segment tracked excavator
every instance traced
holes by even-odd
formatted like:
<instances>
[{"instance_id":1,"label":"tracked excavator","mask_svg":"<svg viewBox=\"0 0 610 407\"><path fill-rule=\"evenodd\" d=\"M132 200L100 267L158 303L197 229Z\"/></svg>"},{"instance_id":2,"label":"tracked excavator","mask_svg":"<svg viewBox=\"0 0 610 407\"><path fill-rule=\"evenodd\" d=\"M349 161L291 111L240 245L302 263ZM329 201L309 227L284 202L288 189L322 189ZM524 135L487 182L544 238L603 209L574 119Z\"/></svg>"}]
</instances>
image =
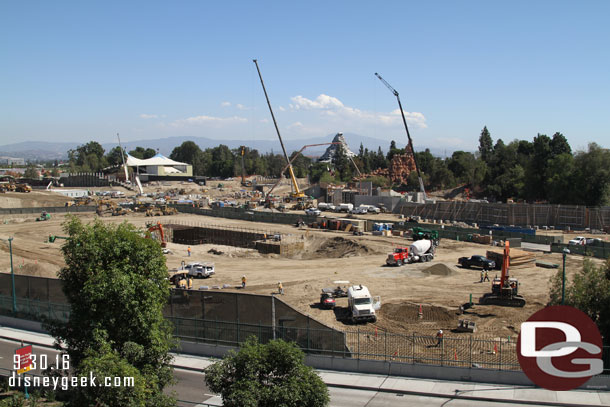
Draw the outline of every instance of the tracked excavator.
<instances>
[{"instance_id":1,"label":"tracked excavator","mask_svg":"<svg viewBox=\"0 0 610 407\"><path fill-rule=\"evenodd\" d=\"M158 236L159 240L160 243L162 248L166 248L167 247L167 243L165 239L165 237L164 230L162 225L159 221L158 223L154 225L150 225L147 230L153 235Z\"/></svg>"},{"instance_id":2,"label":"tracked excavator","mask_svg":"<svg viewBox=\"0 0 610 407\"><path fill-rule=\"evenodd\" d=\"M492 281L491 292L483 295L479 300L480 305L495 305L515 307L523 307L526 303L525 298L518 294L519 284L517 279L509 277L510 251L510 246L508 241L505 242L501 278L496 278Z\"/></svg>"}]
</instances>

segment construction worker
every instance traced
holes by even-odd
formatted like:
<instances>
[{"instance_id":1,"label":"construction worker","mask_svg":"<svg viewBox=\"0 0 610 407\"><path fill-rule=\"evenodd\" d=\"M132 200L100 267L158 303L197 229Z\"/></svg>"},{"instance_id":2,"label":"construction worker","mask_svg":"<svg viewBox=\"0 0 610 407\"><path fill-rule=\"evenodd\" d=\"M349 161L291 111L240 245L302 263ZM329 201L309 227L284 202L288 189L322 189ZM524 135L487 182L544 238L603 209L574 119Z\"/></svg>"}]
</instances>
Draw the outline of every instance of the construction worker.
<instances>
[{"instance_id":1,"label":"construction worker","mask_svg":"<svg viewBox=\"0 0 610 407\"><path fill-rule=\"evenodd\" d=\"M485 271L481 270L480 275L480 282L481 284L484 280L484 272Z\"/></svg>"},{"instance_id":2,"label":"construction worker","mask_svg":"<svg viewBox=\"0 0 610 407\"><path fill-rule=\"evenodd\" d=\"M488 281L489 282L490 280L488 274L488 270L485 270L484 281Z\"/></svg>"},{"instance_id":3,"label":"construction worker","mask_svg":"<svg viewBox=\"0 0 610 407\"><path fill-rule=\"evenodd\" d=\"M443 333L442 329L438 331L436 335L437 341L436 347L437 345L437 347L442 345L443 339Z\"/></svg>"},{"instance_id":4,"label":"construction worker","mask_svg":"<svg viewBox=\"0 0 610 407\"><path fill-rule=\"evenodd\" d=\"M242 284L242 288L245 288L246 286L246 277L247 276L243 275L241 280Z\"/></svg>"},{"instance_id":5,"label":"construction worker","mask_svg":"<svg viewBox=\"0 0 610 407\"><path fill-rule=\"evenodd\" d=\"M278 281L278 293L282 295L284 294L284 291L283 286L281 282L282 281Z\"/></svg>"},{"instance_id":6,"label":"construction worker","mask_svg":"<svg viewBox=\"0 0 610 407\"><path fill-rule=\"evenodd\" d=\"M191 248L192 247L188 246L187 251L188 257L192 256L191 255Z\"/></svg>"}]
</instances>

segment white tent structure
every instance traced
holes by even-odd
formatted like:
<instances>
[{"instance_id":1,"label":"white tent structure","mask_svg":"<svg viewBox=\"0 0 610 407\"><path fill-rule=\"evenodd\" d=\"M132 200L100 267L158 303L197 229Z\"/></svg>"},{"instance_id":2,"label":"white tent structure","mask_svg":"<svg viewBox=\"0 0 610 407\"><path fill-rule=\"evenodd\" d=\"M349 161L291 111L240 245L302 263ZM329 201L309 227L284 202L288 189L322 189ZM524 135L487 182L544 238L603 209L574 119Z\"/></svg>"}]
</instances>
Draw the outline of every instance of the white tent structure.
<instances>
[{"instance_id":1,"label":"white tent structure","mask_svg":"<svg viewBox=\"0 0 610 407\"><path fill-rule=\"evenodd\" d=\"M192 165L175 161L160 154L158 154L148 159L138 159L128 154L126 164L129 167L133 167L136 174L157 177L193 177Z\"/></svg>"}]
</instances>

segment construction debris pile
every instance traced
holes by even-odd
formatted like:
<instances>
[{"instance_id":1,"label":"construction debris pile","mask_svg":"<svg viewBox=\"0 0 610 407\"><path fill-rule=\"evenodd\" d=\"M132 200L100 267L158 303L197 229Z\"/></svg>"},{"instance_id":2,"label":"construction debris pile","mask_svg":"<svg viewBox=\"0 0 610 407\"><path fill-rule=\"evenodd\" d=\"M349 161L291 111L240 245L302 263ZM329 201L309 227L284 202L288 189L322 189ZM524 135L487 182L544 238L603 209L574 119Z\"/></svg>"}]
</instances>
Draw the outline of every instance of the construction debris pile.
<instances>
[{"instance_id":1,"label":"construction debris pile","mask_svg":"<svg viewBox=\"0 0 610 407\"><path fill-rule=\"evenodd\" d=\"M373 171L370 175L377 176L389 177L393 183L400 184L407 184L410 173L416 170L414 156L407 145L405 154L395 154L392 158L389 168L383 169L380 168Z\"/></svg>"}]
</instances>

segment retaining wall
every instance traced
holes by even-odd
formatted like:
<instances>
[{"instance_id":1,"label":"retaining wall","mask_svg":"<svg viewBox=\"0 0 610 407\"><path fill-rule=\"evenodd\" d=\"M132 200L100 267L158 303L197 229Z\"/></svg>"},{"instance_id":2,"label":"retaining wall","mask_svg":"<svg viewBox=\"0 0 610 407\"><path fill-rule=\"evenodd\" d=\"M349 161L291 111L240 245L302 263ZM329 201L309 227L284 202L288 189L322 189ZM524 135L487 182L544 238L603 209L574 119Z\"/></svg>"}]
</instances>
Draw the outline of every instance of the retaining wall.
<instances>
[{"instance_id":1,"label":"retaining wall","mask_svg":"<svg viewBox=\"0 0 610 407\"><path fill-rule=\"evenodd\" d=\"M0 208L0 215L5 214L39 214L44 211L51 213L68 213L91 212L96 212L96 206L84 206L71 206L67 207L63 206L59 207L41 207L19 208Z\"/></svg>"}]
</instances>

